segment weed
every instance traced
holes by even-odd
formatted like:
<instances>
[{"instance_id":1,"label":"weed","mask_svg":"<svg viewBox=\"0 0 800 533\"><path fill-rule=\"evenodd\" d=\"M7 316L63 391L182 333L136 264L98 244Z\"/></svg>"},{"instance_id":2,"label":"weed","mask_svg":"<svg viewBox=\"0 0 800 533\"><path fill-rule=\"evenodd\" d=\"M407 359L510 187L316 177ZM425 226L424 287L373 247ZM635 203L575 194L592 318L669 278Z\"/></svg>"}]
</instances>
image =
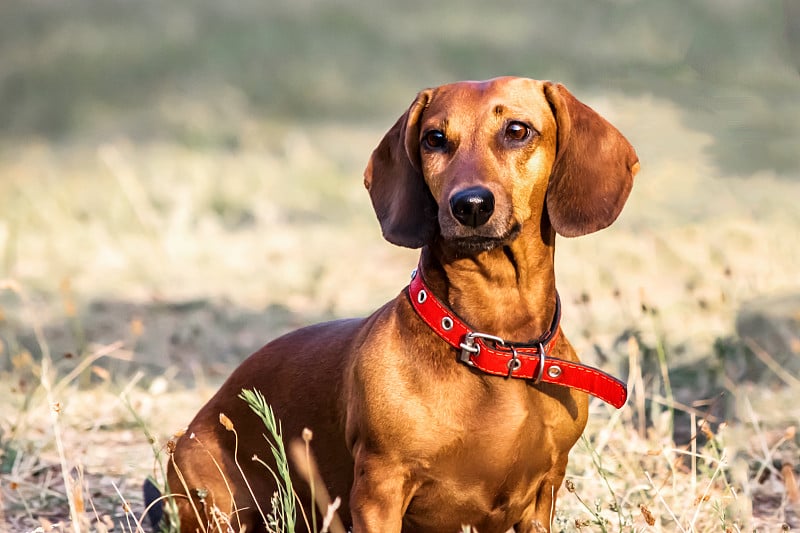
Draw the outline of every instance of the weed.
<instances>
[{"instance_id":1,"label":"weed","mask_svg":"<svg viewBox=\"0 0 800 533\"><path fill-rule=\"evenodd\" d=\"M275 479L278 489L271 502L273 510L267 515L266 523L272 526L272 530L278 532L294 533L296 522L296 514L295 495L289 470L288 457L285 450L280 422L276 419L273 411L259 391L251 390L243 390L240 396L260 418L272 438L267 440L276 464L276 471L255 456L253 458L268 468Z\"/></svg>"}]
</instances>

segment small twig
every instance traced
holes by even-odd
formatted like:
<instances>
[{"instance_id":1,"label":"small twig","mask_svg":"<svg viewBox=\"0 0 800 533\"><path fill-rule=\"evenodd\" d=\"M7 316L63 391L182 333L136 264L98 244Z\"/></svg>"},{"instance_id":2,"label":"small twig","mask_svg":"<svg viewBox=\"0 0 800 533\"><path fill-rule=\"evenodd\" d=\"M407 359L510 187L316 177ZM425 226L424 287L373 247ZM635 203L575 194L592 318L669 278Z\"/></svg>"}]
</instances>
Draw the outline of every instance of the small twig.
<instances>
[{"instance_id":1,"label":"small twig","mask_svg":"<svg viewBox=\"0 0 800 533\"><path fill-rule=\"evenodd\" d=\"M224 472L221 466L211 452L197 436L197 435L193 433L188 436L188 438L195 441L204 450L211 460L224 482L230 498L231 498L231 507L233 511L238 509L233 493L232 489ZM174 465L176 465L176 471L178 467L174 461L174 457L171 456ZM237 513L237 521L239 519ZM187 495L189 494L187 488ZM221 414L220 416L225 416Z\"/></svg>"},{"instance_id":2,"label":"small twig","mask_svg":"<svg viewBox=\"0 0 800 533\"><path fill-rule=\"evenodd\" d=\"M614 509L617 514L620 528L624 522L620 504L615 492L612 487L605 470L602 465L602 460L600 456L591 445L585 435L581 435L581 439L585 446L589 449L592 462L597 472L603 480L608 492L612 498L614 503Z\"/></svg>"},{"instance_id":3,"label":"small twig","mask_svg":"<svg viewBox=\"0 0 800 533\"><path fill-rule=\"evenodd\" d=\"M605 519L594 509L585 501L583 499L578 493L571 480L566 480L565 485L568 491L569 492L573 493L578 500L583 506L594 518L595 522L600 528L603 533L607 533L607 529L605 526Z\"/></svg>"},{"instance_id":4,"label":"small twig","mask_svg":"<svg viewBox=\"0 0 800 533\"><path fill-rule=\"evenodd\" d=\"M312 431L305 427L302 434L305 447L306 464L309 472L312 472L311 458L310 453L310 443L312 436ZM312 503L311 513L312 519L312 531L317 531L316 520L316 509ZM311 496L312 502L315 501L315 479L310 484Z\"/></svg>"},{"instance_id":5,"label":"small twig","mask_svg":"<svg viewBox=\"0 0 800 533\"><path fill-rule=\"evenodd\" d=\"M653 402L666 407L672 410L676 409L691 414L695 414L696 416L700 416L705 420L712 423L721 422L720 418L710 414L709 410L705 412L696 408L674 400L666 398L660 395L651 395L646 396Z\"/></svg>"},{"instance_id":6,"label":"small twig","mask_svg":"<svg viewBox=\"0 0 800 533\"><path fill-rule=\"evenodd\" d=\"M310 452L306 455L306 446L298 440L290 441L289 450L293 463L300 474L313 489L314 499L311 506L316 505L318 509L326 514L330 514L332 505L330 495L322 479L313 456ZM344 527L336 512L330 519L329 527L332 533L345 533Z\"/></svg>"},{"instance_id":7,"label":"small twig","mask_svg":"<svg viewBox=\"0 0 800 533\"><path fill-rule=\"evenodd\" d=\"M797 480L794 472L793 465L789 463L784 463L781 469L781 473L783 477L785 490L787 495L787 500L794 505L800 504L800 491L798 488Z\"/></svg>"},{"instance_id":8,"label":"small twig","mask_svg":"<svg viewBox=\"0 0 800 533\"><path fill-rule=\"evenodd\" d=\"M690 413L690 441L691 451L690 455L691 475L690 481L692 498L696 498L697 484L697 431L696 416L694 413Z\"/></svg>"},{"instance_id":9,"label":"small twig","mask_svg":"<svg viewBox=\"0 0 800 533\"><path fill-rule=\"evenodd\" d=\"M641 351L637 340L635 336L630 336L628 340L629 369L629 379L631 386L637 418L637 430L640 438L646 438L646 417L645 412L646 408L645 403L646 397L641 362Z\"/></svg>"},{"instance_id":10,"label":"small twig","mask_svg":"<svg viewBox=\"0 0 800 533\"><path fill-rule=\"evenodd\" d=\"M791 387L797 388L800 387L800 380L795 377L784 369L767 351L762 348L750 337L745 337L744 341L753 354L780 378L786 384Z\"/></svg>"},{"instance_id":11,"label":"small twig","mask_svg":"<svg viewBox=\"0 0 800 533\"><path fill-rule=\"evenodd\" d=\"M746 406L748 415L750 418L757 437L757 439L763 453L762 463L754 477L754 478L759 480L765 468L774 471L771 462L771 458L773 453L770 449L767 442L764 438L764 434L760 427L760 423L748 397L744 396L744 405Z\"/></svg>"},{"instance_id":12,"label":"small twig","mask_svg":"<svg viewBox=\"0 0 800 533\"><path fill-rule=\"evenodd\" d=\"M646 470L644 473L650 483L651 487L655 490L657 496L664 506L666 510L674 522L681 532L686 533L686 531L680 523L680 522L673 512L669 506L661 493L660 489L656 487L649 473Z\"/></svg>"},{"instance_id":13,"label":"small twig","mask_svg":"<svg viewBox=\"0 0 800 533\"><path fill-rule=\"evenodd\" d=\"M56 383L53 387L53 394L57 396L70 383L75 379L80 376L87 367L100 358L107 356L122 348L124 343L120 340L111 344L99 347L95 352L82 358L78 364L67 374Z\"/></svg>"},{"instance_id":14,"label":"small twig","mask_svg":"<svg viewBox=\"0 0 800 533\"><path fill-rule=\"evenodd\" d=\"M239 441L238 433L235 428L231 420L224 414L221 413L219 414L220 423L224 426L226 430L233 432L234 436L234 454L233 456L234 462L246 485L254 503L264 523L268 523L265 515L245 473L239 461L238 455ZM226 486L228 486L227 478L225 480ZM232 508L236 508L235 502ZM231 493L232 502L233 500L232 491ZM231 491L230 486L227 490Z\"/></svg>"},{"instance_id":15,"label":"small twig","mask_svg":"<svg viewBox=\"0 0 800 533\"><path fill-rule=\"evenodd\" d=\"M695 512L689 525L689 530L694 532L694 525L698 518L702 504L706 499L713 484L717 476L721 471L724 463L724 458L718 465L707 484L705 489L696 506Z\"/></svg>"},{"instance_id":16,"label":"small twig","mask_svg":"<svg viewBox=\"0 0 800 533\"><path fill-rule=\"evenodd\" d=\"M128 527L132 532L133 530L130 518L131 518L132 514L131 508L127 501L115 483L111 481L113 487L123 504L124 513ZM133 515L134 522L136 520L137 532L141 530L140 524Z\"/></svg>"},{"instance_id":17,"label":"small twig","mask_svg":"<svg viewBox=\"0 0 800 533\"><path fill-rule=\"evenodd\" d=\"M175 472L183 488L195 515L195 517L203 533L207 533L207 529L199 510L190 495L190 490L184 476L183 476L182 472L174 460L174 456L170 455L169 459L173 466Z\"/></svg>"},{"instance_id":18,"label":"small twig","mask_svg":"<svg viewBox=\"0 0 800 533\"><path fill-rule=\"evenodd\" d=\"M159 235L159 219L147 192L123 157L118 147L112 144L105 144L98 149L98 156L112 174L133 211L142 229L152 235Z\"/></svg>"},{"instance_id":19,"label":"small twig","mask_svg":"<svg viewBox=\"0 0 800 533\"><path fill-rule=\"evenodd\" d=\"M341 499L338 495L334 500L334 501L329 504L323 520L322 528L319 533L327 533L334 522L338 520L337 510L338 510L341 504ZM334 533L339 533L339 530L334 529ZM342 529L341 533L344 533Z\"/></svg>"},{"instance_id":20,"label":"small twig","mask_svg":"<svg viewBox=\"0 0 800 533\"><path fill-rule=\"evenodd\" d=\"M707 455L690 451L686 449L677 448L671 447L663 447L661 451L665 451L690 457L690 461L693 458L698 459L702 459L711 464L718 464L720 461L720 459Z\"/></svg>"}]
</instances>

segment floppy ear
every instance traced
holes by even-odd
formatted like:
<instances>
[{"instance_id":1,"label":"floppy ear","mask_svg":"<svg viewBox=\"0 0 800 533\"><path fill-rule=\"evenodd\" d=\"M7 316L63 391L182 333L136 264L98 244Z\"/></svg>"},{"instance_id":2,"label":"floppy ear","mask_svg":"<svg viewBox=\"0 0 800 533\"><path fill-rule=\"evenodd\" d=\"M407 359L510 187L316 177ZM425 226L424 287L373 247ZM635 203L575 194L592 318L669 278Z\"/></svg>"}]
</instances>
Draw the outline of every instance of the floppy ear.
<instances>
[{"instance_id":1,"label":"floppy ear","mask_svg":"<svg viewBox=\"0 0 800 533\"><path fill-rule=\"evenodd\" d=\"M411 248L418 248L433 240L437 227L437 206L424 180L420 167L419 140L419 120L431 96L431 91L422 91L406 112L386 134L372 154L364 174L364 183L369 192L372 203L386 240L394 244Z\"/></svg>"},{"instance_id":2,"label":"floppy ear","mask_svg":"<svg viewBox=\"0 0 800 533\"><path fill-rule=\"evenodd\" d=\"M634 177L639 169L638 158L632 146L618 130L593 110L576 99L563 85L546 82L545 94L555 115L557 126L557 152L547 191L546 204L548 215L553 228L560 234L567 237L574 237L594 232L604 228L614 222L621 211L631 189Z\"/></svg>"}]
</instances>

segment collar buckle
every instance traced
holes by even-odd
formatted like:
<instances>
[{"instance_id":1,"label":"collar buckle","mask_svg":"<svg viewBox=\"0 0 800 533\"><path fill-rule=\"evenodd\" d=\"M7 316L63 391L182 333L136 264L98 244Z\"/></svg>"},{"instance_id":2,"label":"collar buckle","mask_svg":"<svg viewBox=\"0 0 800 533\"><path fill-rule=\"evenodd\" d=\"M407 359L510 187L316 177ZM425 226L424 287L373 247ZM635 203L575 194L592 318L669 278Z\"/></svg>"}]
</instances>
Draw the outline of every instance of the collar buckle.
<instances>
[{"instance_id":1,"label":"collar buckle","mask_svg":"<svg viewBox=\"0 0 800 533\"><path fill-rule=\"evenodd\" d=\"M468 332L459 346L462 350L460 356L460 360L470 366L475 366L472 357L477 356L480 352L481 346L477 341L477 339L482 339L491 341L498 345L506 346L505 340L496 336L479 332Z\"/></svg>"}]
</instances>

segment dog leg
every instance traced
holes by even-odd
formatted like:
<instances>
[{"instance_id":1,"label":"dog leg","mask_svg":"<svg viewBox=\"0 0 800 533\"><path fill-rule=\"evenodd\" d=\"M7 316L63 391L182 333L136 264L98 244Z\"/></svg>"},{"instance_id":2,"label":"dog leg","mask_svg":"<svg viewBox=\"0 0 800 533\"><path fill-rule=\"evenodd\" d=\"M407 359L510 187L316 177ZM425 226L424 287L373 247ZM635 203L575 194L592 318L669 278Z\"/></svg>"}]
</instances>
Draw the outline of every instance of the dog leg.
<instances>
[{"instance_id":1,"label":"dog leg","mask_svg":"<svg viewBox=\"0 0 800 533\"><path fill-rule=\"evenodd\" d=\"M367 454L358 454L355 463L355 477L350 501L353 524L353 533L400 533L402 528L402 517L409 498L406 493L405 481L407 473L405 469L387 462L387 458L374 456L363 457Z\"/></svg>"},{"instance_id":2,"label":"dog leg","mask_svg":"<svg viewBox=\"0 0 800 533\"><path fill-rule=\"evenodd\" d=\"M538 491L536 501L526 509L523 515L523 519L515 527L516 533L550 533L552 521L555 511L555 505L558 491L564 477L563 470L559 472L550 472L542 481Z\"/></svg>"}]
</instances>

